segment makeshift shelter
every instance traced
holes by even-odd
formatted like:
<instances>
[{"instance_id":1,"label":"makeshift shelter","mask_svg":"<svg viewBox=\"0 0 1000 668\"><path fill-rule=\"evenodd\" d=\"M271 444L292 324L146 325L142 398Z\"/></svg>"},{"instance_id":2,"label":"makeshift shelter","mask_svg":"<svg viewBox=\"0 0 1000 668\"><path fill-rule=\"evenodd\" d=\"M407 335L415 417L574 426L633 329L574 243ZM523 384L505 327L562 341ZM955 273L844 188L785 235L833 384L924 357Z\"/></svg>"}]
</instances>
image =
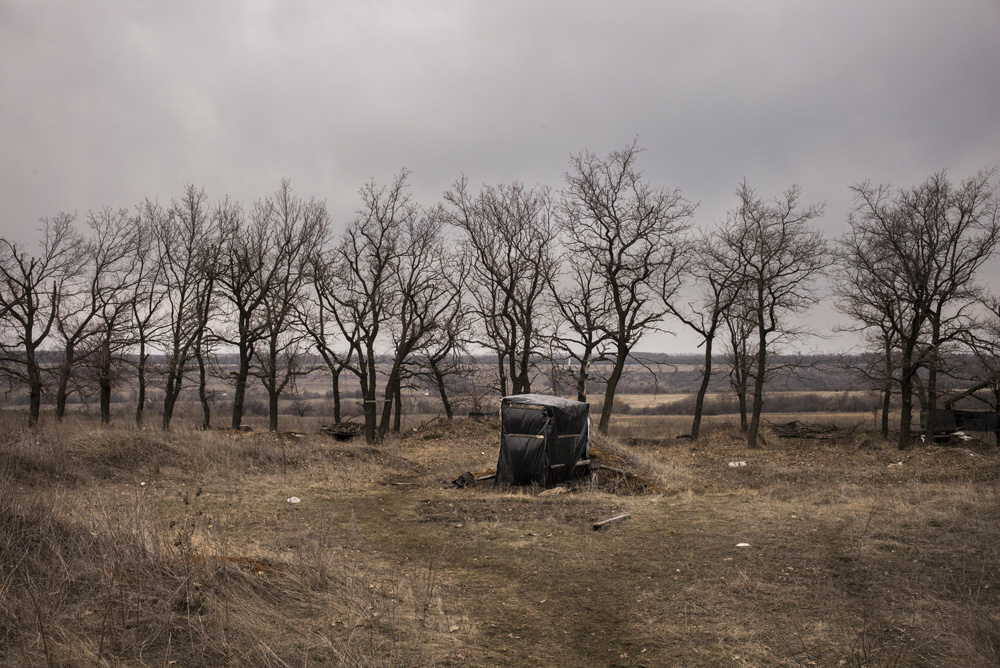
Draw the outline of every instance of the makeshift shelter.
<instances>
[{"instance_id":1,"label":"makeshift shelter","mask_svg":"<svg viewBox=\"0 0 1000 668\"><path fill-rule=\"evenodd\" d=\"M540 394L525 394L505 397L501 403L501 427L500 450L497 468L497 484L520 485L535 483L549 486L589 472L588 452L589 444L589 404Z\"/></svg>"}]
</instances>

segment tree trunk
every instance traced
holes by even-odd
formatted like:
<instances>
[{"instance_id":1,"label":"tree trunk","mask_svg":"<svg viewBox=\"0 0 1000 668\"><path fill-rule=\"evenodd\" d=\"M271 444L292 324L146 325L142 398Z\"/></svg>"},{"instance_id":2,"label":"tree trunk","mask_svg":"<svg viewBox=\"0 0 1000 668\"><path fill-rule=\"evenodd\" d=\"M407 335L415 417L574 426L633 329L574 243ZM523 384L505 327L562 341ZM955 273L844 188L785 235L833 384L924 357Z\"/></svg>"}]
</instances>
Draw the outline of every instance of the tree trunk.
<instances>
[{"instance_id":1,"label":"tree trunk","mask_svg":"<svg viewBox=\"0 0 1000 668\"><path fill-rule=\"evenodd\" d=\"M168 430L169 429L173 411L181 390L183 379L183 374L177 372L174 364L168 373L165 391L163 416L162 417L162 430Z\"/></svg>"},{"instance_id":2,"label":"tree trunk","mask_svg":"<svg viewBox=\"0 0 1000 668\"><path fill-rule=\"evenodd\" d=\"M885 384L883 390L883 399L881 429L882 439L887 440L889 436L889 415L891 408L891 402L893 378L892 348L891 341L887 335L885 341Z\"/></svg>"},{"instance_id":3,"label":"tree trunk","mask_svg":"<svg viewBox=\"0 0 1000 668\"><path fill-rule=\"evenodd\" d=\"M453 409L447 395L444 376L441 372L436 362L431 361L431 367L437 386L438 391L448 420L453 420L454 416Z\"/></svg>"},{"instance_id":4,"label":"tree trunk","mask_svg":"<svg viewBox=\"0 0 1000 668\"><path fill-rule=\"evenodd\" d=\"M378 428L378 441L384 440L385 435L389 430L394 400L400 392L400 367L398 362L399 356L395 361L387 379L382 404L383 404L380 422Z\"/></svg>"},{"instance_id":5,"label":"tree trunk","mask_svg":"<svg viewBox=\"0 0 1000 668\"><path fill-rule=\"evenodd\" d=\"M244 411L245 396L247 385L247 379L249 374L251 358L251 354L241 347L239 365L235 380L233 408L231 422L231 428L237 429L241 428Z\"/></svg>"},{"instance_id":6,"label":"tree trunk","mask_svg":"<svg viewBox=\"0 0 1000 668\"><path fill-rule=\"evenodd\" d=\"M64 364L60 371L57 389L56 406L55 416L58 421L62 420L65 414L68 394L68 386L72 369L75 359L75 346L69 342L64 353Z\"/></svg>"},{"instance_id":7,"label":"tree trunk","mask_svg":"<svg viewBox=\"0 0 1000 668\"><path fill-rule=\"evenodd\" d=\"M926 403L922 406L926 411L927 417L925 428L928 443L935 443L934 438L936 431L936 412L938 400L937 381L940 358L940 312L931 319L931 346L928 364L928 378L926 392Z\"/></svg>"},{"instance_id":8,"label":"tree trunk","mask_svg":"<svg viewBox=\"0 0 1000 668\"><path fill-rule=\"evenodd\" d=\"M363 412L365 420L365 437L366 443L371 444L377 443L377 433L376 429L377 411L376 399L368 394L374 394L366 392L363 395Z\"/></svg>"},{"instance_id":9,"label":"tree trunk","mask_svg":"<svg viewBox=\"0 0 1000 668\"><path fill-rule=\"evenodd\" d=\"M173 411L176 401L177 395L172 391L173 379L168 379L164 402L162 421L162 428L164 431L169 430Z\"/></svg>"},{"instance_id":10,"label":"tree trunk","mask_svg":"<svg viewBox=\"0 0 1000 668\"><path fill-rule=\"evenodd\" d=\"M99 383L100 403L101 423L106 426L110 424L111 384L111 372L110 343L106 338L102 343L101 358L99 372Z\"/></svg>"},{"instance_id":11,"label":"tree trunk","mask_svg":"<svg viewBox=\"0 0 1000 668\"><path fill-rule=\"evenodd\" d=\"M763 387L766 368L766 334L761 323L759 332L756 371L751 419L747 433L747 443L749 448L758 448L757 442L763 402Z\"/></svg>"},{"instance_id":12,"label":"tree trunk","mask_svg":"<svg viewBox=\"0 0 1000 668\"><path fill-rule=\"evenodd\" d=\"M712 349L713 337L710 333L705 339L705 359L702 378L696 398L694 414L691 431L691 439L697 439L700 432L700 427L705 398L711 377L712 369Z\"/></svg>"},{"instance_id":13,"label":"tree trunk","mask_svg":"<svg viewBox=\"0 0 1000 668\"><path fill-rule=\"evenodd\" d=\"M507 382L504 361L504 356L502 353L498 353L498 373L499 387L502 398L503 397L508 395L507 388Z\"/></svg>"},{"instance_id":14,"label":"tree trunk","mask_svg":"<svg viewBox=\"0 0 1000 668\"><path fill-rule=\"evenodd\" d=\"M881 422L881 436L884 440L888 439L889 433L889 416L891 408L891 380L889 380L883 390L883 396Z\"/></svg>"},{"instance_id":15,"label":"tree trunk","mask_svg":"<svg viewBox=\"0 0 1000 668\"><path fill-rule=\"evenodd\" d=\"M269 430L272 432L278 432L278 404L281 388L279 388L277 377L278 373L278 359L276 341L272 339L270 343L270 347L268 355L268 367L266 371L266 379L265 384L268 392L269 408L268 412L269 416Z\"/></svg>"},{"instance_id":16,"label":"tree trunk","mask_svg":"<svg viewBox=\"0 0 1000 668\"><path fill-rule=\"evenodd\" d=\"M278 406L279 395L276 389L268 388L269 402L269 430L272 432L277 432L279 427Z\"/></svg>"},{"instance_id":17,"label":"tree trunk","mask_svg":"<svg viewBox=\"0 0 1000 668\"><path fill-rule=\"evenodd\" d=\"M359 367L362 371L360 380L363 400L363 412L365 419L365 435L366 443L373 444L378 443L377 422L376 377L375 355L372 346L368 346L365 357L359 353Z\"/></svg>"},{"instance_id":18,"label":"tree trunk","mask_svg":"<svg viewBox=\"0 0 1000 668\"><path fill-rule=\"evenodd\" d=\"M144 409L146 398L146 378L145 374L146 370L147 355L145 351L145 341L141 339L139 344L138 365L138 384L137 401L135 417L136 425L141 427L143 423Z\"/></svg>"},{"instance_id":19,"label":"tree trunk","mask_svg":"<svg viewBox=\"0 0 1000 668\"><path fill-rule=\"evenodd\" d=\"M615 362L607 383L607 387L605 393L604 404L598 427L598 431L602 434L607 435L609 428L610 418L613 410L613 406L617 385L622 375L628 352L623 346L618 346Z\"/></svg>"},{"instance_id":20,"label":"tree trunk","mask_svg":"<svg viewBox=\"0 0 1000 668\"><path fill-rule=\"evenodd\" d=\"M748 430L749 426L748 418L747 401L746 384L744 380L741 388L736 391L740 414L740 418L741 432L745 434Z\"/></svg>"},{"instance_id":21,"label":"tree trunk","mask_svg":"<svg viewBox=\"0 0 1000 668\"><path fill-rule=\"evenodd\" d=\"M332 388L333 410L333 418L335 423L340 423L341 419L341 410L342 412L339 378L342 369L338 369L332 372Z\"/></svg>"},{"instance_id":22,"label":"tree trunk","mask_svg":"<svg viewBox=\"0 0 1000 668\"><path fill-rule=\"evenodd\" d=\"M207 393L207 380L206 367L200 344L196 354L199 370L199 397L203 414L203 418L202 429L206 431L211 430L211 408Z\"/></svg>"},{"instance_id":23,"label":"tree trunk","mask_svg":"<svg viewBox=\"0 0 1000 668\"><path fill-rule=\"evenodd\" d=\"M909 446L911 437L912 403L914 370L911 365L908 352L904 352L901 371L900 416L900 427L897 445L899 450L904 450Z\"/></svg>"},{"instance_id":24,"label":"tree trunk","mask_svg":"<svg viewBox=\"0 0 1000 668\"><path fill-rule=\"evenodd\" d=\"M993 390L994 394L994 411L1000 410L1000 387L994 386ZM994 433L995 441L995 446L1000 448L1000 428Z\"/></svg>"},{"instance_id":25,"label":"tree trunk","mask_svg":"<svg viewBox=\"0 0 1000 668\"><path fill-rule=\"evenodd\" d=\"M34 360L34 355L32 350L28 355L29 397L29 427L35 427L39 424L42 390L42 382L40 370Z\"/></svg>"},{"instance_id":26,"label":"tree trunk","mask_svg":"<svg viewBox=\"0 0 1000 668\"><path fill-rule=\"evenodd\" d=\"M590 364L589 353L584 353L580 366L577 379L577 401L586 403L588 390Z\"/></svg>"},{"instance_id":27,"label":"tree trunk","mask_svg":"<svg viewBox=\"0 0 1000 668\"><path fill-rule=\"evenodd\" d=\"M394 410L393 433L397 434L401 433L402 398L401 400L401 388L397 387L397 391L395 392L394 403Z\"/></svg>"}]
</instances>

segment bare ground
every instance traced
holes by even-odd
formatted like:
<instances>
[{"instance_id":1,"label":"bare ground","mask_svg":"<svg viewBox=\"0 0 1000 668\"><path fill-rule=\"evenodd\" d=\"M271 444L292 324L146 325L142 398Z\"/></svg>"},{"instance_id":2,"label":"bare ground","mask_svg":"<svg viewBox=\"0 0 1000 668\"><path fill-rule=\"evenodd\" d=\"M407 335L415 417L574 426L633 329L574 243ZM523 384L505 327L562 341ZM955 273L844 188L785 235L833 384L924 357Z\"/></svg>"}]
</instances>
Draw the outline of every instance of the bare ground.
<instances>
[{"instance_id":1,"label":"bare ground","mask_svg":"<svg viewBox=\"0 0 1000 668\"><path fill-rule=\"evenodd\" d=\"M462 472L490 470L496 460L496 424L464 419L450 426L439 421L377 447L334 441L318 434L289 435L101 430L84 423L48 427L39 435L8 427L0 455L0 658L6 665L699 666L994 666L1000 662L1000 457L992 446L921 447L902 453L861 431L833 442L785 441L767 433L768 446L748 451L732 428L713 422L706 437L694 443L634 420L618 426L619 438L596 441L607 457L650 484L635 485L606 470L558 495L537 489L453 488L446 484ZM629 513L630 520L594 532L593 521Z\"/></svg>"}]
</instances>

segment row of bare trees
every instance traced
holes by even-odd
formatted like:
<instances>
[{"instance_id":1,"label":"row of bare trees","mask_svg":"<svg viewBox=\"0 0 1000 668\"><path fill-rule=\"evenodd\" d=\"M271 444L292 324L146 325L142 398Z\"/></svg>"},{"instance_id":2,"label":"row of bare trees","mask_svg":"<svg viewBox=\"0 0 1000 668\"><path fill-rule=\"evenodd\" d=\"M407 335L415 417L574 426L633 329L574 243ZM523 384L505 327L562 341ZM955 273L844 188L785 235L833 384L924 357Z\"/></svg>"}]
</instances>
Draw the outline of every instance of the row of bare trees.
<instances>
[{"instance_id":1,"label":"row of bare trees","mask_svg":"<svg viewBox=\"0 0 1000 668\"><path fill-rule=\"evenodd\" d=\"M899 392L903 409L901 439L909 440L913 385L926 375L926 400L934 407L946 348L960 344L990 354L972 319L987 301L973 277L997 246L997 205L992 171L953 187L943 173L906 192L864 183L852 188L857 198L849 235L833 245L814 226L824 207L802 204L797 186L770 200L744 182L736 190L736 207L711 230L693 226L695 206L675 190L650 186L636 165L641 150L635 142L604 157L585 151L571 157L562 190L513 184L484 185L476 192L465 178L456 181L436 207L422 208L411 198L404 169L387 186L371 182L361 187L358 213L341 234L334 234L324 202L298 197L284 180L273 195L246 207L227 198L213 203L193 185L167 206L148 199L134 210L105 209L87 214L88 234L79 231L69 213L44 220L37 252L0 238L0 369L12 389L28 389L30 424L37 424L43 392L54 393L57 418L63 418L70 395L99 389L102 419L109 422L112 388L127 381L137 390L135 421L142 423L149 383L163 388L162 428L168 428L183 387L197 386L205 427L212 425L210 379L221 376L232 389L231 427L240 428L251 381L267 390L271 430L278 427L278 401L300 376L322 367L331 377L334 419L341 419L341 374L353 374L360 385L366 438L374 443L400 427L403 389L415 383L435 387L450 418L449 378L461 372L470 352L490 352L497 394L528 393L538 384L543 359L570 363L578 399L586 402L594 365L600 362L606 387L598 429L607 432L619 382L638 345L671 317L698 334L704 349L703 377L697 396L691 436L698 437L704 401L721 345L750 446L757 444L765 385L787 343L802 333L796 316L820 300L819 280L833 275L839 306L878 354L868 370L888 397Z\"/></svg>"}]
</instances>

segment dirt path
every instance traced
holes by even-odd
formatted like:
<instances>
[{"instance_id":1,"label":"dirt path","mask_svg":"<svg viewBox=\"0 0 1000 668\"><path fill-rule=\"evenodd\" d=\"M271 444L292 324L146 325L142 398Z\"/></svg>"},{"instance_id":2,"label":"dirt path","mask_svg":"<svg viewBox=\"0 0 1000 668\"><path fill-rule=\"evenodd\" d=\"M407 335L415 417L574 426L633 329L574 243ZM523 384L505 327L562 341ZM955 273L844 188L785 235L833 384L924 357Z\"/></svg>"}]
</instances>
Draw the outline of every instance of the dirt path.
<instances>
[{"instance_id":1,"label":"dirt path","mask_svg":"<svg viewBox=\"0 0 1000 668\"><path fill-rule=\"evenodd\" d=\"M661 620L678 594L694 584L691 563L717 557L716 549L736 544L730 536L709 536L706 527L718 519L710 504L670 504L661 498L617 498L605 495L537 497L515 492L503 494L490 488L461 490L407 485L355 496L348 502L361 542L372 557L401 563L433 564L443 598L456 616L463 618L469 648L468 665L621 666L670 666L681 653L692 666L688 639L681 647L658 626L646 623ZM623 512L632 513L632 519L599 532L592 530L592 522Z\"/></svg>"}]
</instances>

